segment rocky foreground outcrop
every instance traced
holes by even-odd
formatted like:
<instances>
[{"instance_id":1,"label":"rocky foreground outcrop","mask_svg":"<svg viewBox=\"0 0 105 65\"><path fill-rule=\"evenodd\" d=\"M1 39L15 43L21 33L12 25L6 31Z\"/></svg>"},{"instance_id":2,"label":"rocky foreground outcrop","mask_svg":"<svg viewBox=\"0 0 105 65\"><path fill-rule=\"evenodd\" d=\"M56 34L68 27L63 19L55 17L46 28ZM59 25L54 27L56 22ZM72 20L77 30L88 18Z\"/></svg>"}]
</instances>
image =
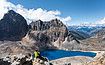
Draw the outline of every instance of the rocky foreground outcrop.
<instances>
[{"instance_id":1,"label":"rocky foreground outcrop","mask_svg":"<svg viewBox=\"0 0 105 65\"><path fill-rule=\"evenodd\" d=\"M46 60L39 60L40 63L39 63L35 61L34 61L30 55L30 54L25 55L19 54L14 54L16 55L12 54L14 55L10 54L12 55L6 55L4 58L3 56L1 60L0 58L0 65L42 65L40 64L49 65L105 65L105 51L93 51L98 53L97 54L96 57L93 58L85 56L81 56L67 57L54 60L50 61L46 58Z\"/></svg>"},{"instance_id":2,"label":"rocky foreground outcrop","mask_svg":"<svg viewBox=\"0 0 105 65\"><path fill-rule=\"evenodd\" d=\"M6 55L5 57L0 58L0 65L32 65L32 59L30 60L31 57L28 57L28 55L17 54L13 55L15 54L8 54L10 55Z\"/></svg>"},{"instance_id":3,"label":"rocky foreground outcrop","mask_svg":"<svg viewBox=\"0 0 105 65\"><path fill-rule=\"evenodd\" d=\"M2 41L6 40L13 41L19 41L26 35L28 28L28 26L26 20L25 21L24 17L17 13L12 10L10 10L9 12L8 10L8 14L7 12L2 19L0 21L0 40Z\"/></svg>"}]
</instances>

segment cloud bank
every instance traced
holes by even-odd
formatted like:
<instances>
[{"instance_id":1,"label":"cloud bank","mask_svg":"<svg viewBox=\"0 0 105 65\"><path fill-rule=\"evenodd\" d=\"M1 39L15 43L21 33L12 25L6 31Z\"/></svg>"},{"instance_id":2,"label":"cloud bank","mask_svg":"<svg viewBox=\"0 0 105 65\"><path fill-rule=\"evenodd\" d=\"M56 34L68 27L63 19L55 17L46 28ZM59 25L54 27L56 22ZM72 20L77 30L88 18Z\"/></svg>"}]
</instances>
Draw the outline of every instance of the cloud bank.
<instances>
[{"instance_id":1,"label":"cloud bank","mask_svg":"<svg viewBox=\"0 0 105 65\"><path fill-rule=\"evenodd\" d=\"M62 22L63 20L63 23L69 26L72 25L77 25L77 24L70 24L66 22L71 20L71 17L69 16L65 18L60 17L59 15L61 15L61 12L57 10L55 11L52 10L52 11L43 10L42 8L34 9L29 9L23 8L25 7L19 4L17 5L11 4L13 3L6 1L8 0L0 0L0 19L2 19L4 15L4 14L8 12L8 10L13 10L20 14L26 19L28 24L32 22L32 21L39 20L39 19L43 21L48 21L56 18L61 20ZM84 22L80 24L78 24L79 25L93 26L101 25L105 25L105 16L104 19L97 21L94 23Z\"/></svg>"},{"instance_id":2,"label":"cloud bank","mask_svg":"<svg viewBox=\"0 0 105 65\"><path fill-rule=\"evenodd\" d=\"M69 16L65 18L60 17L59 15L61 15L61 12L57 10L55 11L51 11L43 10L42 8L34 9L29 9L29 10L25 8L21 5L19 5L21 4L15 5L11 3L6 0L0 0L0 19L2 19L5 13L7 13L8 10L13 10L20 14L26 19L28 23L32 23L30 22L34 20L39 20L39 19L43 21L47 21L57 18L64 22L65 23L70 20L71 20L71 17Z\"/></svg>"},{"instance_id":3,"label":"cloud bank","mask_svg":"<svg viewBox=\"0 0 105 65\"><path fill-rule=\"evenodd\" d=\"M104 19L99 21L95 22L95 24L100 25L105 25L105 16Z\"/></svg>"},{"instance_id":4,"label":"cloud bank","mask_svg":"<svg viewBox=\"0 0 105 65\"><path fill-rule=\"evenodd\" d=\"M97 21L93 23L87 22L83 22L79 24L68 24L68 26L94 26L92 27L99 26L105 26L105 17L101 20Z\"/></svg>"}]
</instances>

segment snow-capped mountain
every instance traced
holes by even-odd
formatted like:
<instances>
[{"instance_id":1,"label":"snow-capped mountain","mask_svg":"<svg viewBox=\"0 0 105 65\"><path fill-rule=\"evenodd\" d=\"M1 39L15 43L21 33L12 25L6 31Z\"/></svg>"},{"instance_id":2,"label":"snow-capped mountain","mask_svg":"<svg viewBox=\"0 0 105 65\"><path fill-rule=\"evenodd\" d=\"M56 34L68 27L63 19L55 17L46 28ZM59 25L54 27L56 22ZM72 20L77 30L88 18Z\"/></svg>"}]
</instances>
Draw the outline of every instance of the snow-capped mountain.
<instances>
[{"instance_id":1,"label":"snow-capped mountain","mask_svg":"<svg viewBox=\"0 0 105 65\"><path fill-rule=\"evenodd\" d=\"M73 30L73 31L77 31L80 32L82 35L83 33L86 34L86 36L89 35L88 37L90 37L97 33L105 29L105 26L104 25L71 25L71 26L68 26L68 29ZM82 32L82 33L81 32Z\"/></svg>"}]
</instances>

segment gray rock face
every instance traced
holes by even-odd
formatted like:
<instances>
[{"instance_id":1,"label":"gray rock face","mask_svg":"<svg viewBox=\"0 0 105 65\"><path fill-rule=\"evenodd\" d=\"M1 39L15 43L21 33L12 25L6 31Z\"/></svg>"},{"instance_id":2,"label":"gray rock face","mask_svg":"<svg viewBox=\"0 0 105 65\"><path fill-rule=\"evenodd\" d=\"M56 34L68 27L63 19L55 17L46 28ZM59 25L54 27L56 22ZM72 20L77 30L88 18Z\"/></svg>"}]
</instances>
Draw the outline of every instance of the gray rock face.
<instances>
[{"instance_id":1,"label":"gray rock face","mask_svg":"<svg viewBox=\"0 0 105 65\"><path fill-rule=\"evenodd\" d=\"M55 20L47 21L44 22L40 20L30 23L29 26L30 29L27 34L22 40L23 45L30 47L33 47L35 50L35 48L42 49L47 49L49 48L52 49L50 48L55 49L53 48L57 49L61 49L64 41L65 41L66 37L67 39L67 41L70 42L74 40L77 42L75 43L79 43L73 36L71 33L71 31L67 29L67 28L60 20L54 19Z\"/></svg>"},{"instance_id":2,"label":"gray rock face","mask_svg":"<svg viewBox=\"0 0 105 65\"><path fill-rule=\"evenodd\" d=\"M60 20L54 19L56 20L46 21L44 22L40 20L30 23L30 28L37 31L47 30L51 28L52 27L64 27L62 26L66 27Z\"/></svg>"},{"instance_id":3,"label":"gray rock face","mask_svg":"<svg viewBox=\"0 0 105 65\"><path fill-rule=\"evenodd\" d=\"M56 20L52 20L48 22L43 22L40 20L36 21L31 23L30 26L31 30L36 31L40 31L40 32L37 36L40 36L38 38L42 39L42 37L47 37L46 36L44 32L44 34L40 33L44 31L47 31L46 34L48 34L48 36L51 36L51 39L50 40L55 42L58 38L59 37L61 37L62 41L64 41L66 37L70 34L72 34L70 32L63 23L59 20L55 19ZM32 33L28 34L31 35L31 34ZM61 31L62 31L62 32L61 33ZM50 33L51 34L49 34L49 33ZM44 38L44 39L45 39L46 38ZM36 39L35 38L35 40L36 40Z\"/></svg>"},{"instance_id":4,"label":"gray rock face","mask_svg":"<svg viewBox=\"0 0 105 65\"><path fill-rule=\"evenodd\" d=\"M16 41L21 40L22 36L23 38L27 32L28 26L26 20L23 18L25 17L23 17L19 14L13 11L13 10L9 10L11 11L7 11L9 12L5 14L3 18L3 19L0 20L0 40L9 40Z\"/></svg>"}]
</instances>

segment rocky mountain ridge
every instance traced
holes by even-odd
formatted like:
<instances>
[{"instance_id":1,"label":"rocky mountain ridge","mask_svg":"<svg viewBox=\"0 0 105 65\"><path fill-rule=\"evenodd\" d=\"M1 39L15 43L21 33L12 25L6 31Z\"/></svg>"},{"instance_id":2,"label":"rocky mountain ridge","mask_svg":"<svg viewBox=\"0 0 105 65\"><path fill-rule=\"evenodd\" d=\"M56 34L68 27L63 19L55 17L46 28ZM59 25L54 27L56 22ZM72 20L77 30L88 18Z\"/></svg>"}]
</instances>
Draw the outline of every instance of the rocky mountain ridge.
<instances>
[{"instance_id":1,"label":"rocky mountain ridge","mask_svg":"<svg viewBox=\"0 0 105 65\"><path fill-rule=\"evenodd\" d=\"M28 45L33 46L35 45L41 49L42 48L49 49L47 48L51 49L55 49L53 48L57 49L61 49L65 46L63 46L65 40L66 41L65 44L67 41L70 42L72 41L71 45L72 43L72 45L77 44L79 44L79 40L78 42L73 36L69 29L67 29L67 28L60 20L56 19L50 21L44 22L40 20L33 22L29 24L30 31L28 33L22 40L23 45L27 45L26 46ZM71 51L71 48L70 49Z\"/></svg>"},{"instance_id":2,"label":"rocky mountain ridge","mask_svg":"<svg viewBox=\"0 0 105 65\"><path fill-rule=\"evenodd\" d=\"M42 20L35 21L31 23L28 26L26 20L21 15L17 13L12 10L8 11L4 16L3 19L0 20L0 37L1 35L0 42L0 52L1 50L0 54L2 55L7 52L8 53L21 53L23 54L28 53L32 53L37 49L41 50L52 49L63 49L72 50L78 47L78 45L80 45L79 41L74 38L70 30L68 29L67 28L62 22L63 21L57 20L59 19L54 19L50 21L40 21Z\"/></svg>"}]
</instances>

